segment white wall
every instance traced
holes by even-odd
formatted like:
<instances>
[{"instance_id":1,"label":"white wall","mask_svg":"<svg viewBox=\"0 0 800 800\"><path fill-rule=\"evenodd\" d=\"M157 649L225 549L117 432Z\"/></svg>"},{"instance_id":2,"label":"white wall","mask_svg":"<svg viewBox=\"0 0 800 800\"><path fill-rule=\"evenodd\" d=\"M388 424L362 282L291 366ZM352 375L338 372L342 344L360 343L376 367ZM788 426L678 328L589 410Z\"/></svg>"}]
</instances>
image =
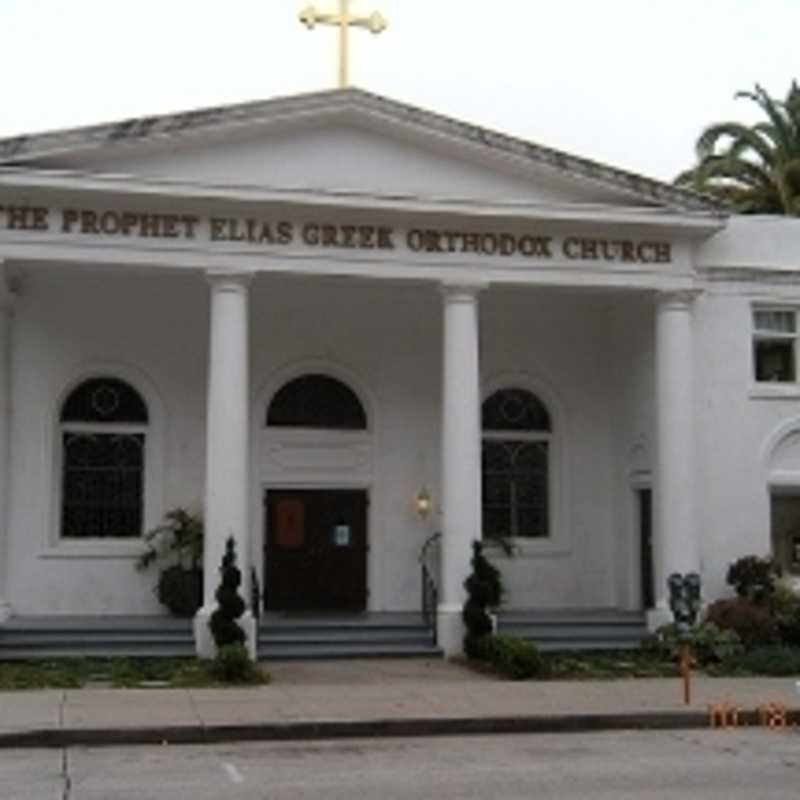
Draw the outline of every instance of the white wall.
<instances>
[{"instance_id":1,"label":"white wall","mask_svg":"<svg viewBox=\"0 0 800 800\"><path fill-rule=\"evenodd\" d=\"M150 588L155 577L134 572L131 543L93 545L58 541L57 474L52 462L58 451L57 417L59 399L80 377L116 369L150 400L155 435L148 438L148 462L156 464L161 456L163 468L149 507L148 526L156 523L162 511L180 504L199 508L202 501L205 350L207 307L205 282L198 276L187 278L166 275L155 280L141 275L113 276L64 268L63 272L30 270L23 285L15 322L12 383L13 401L12 474L10 514L10 592L15 613L147 613L159 610Z\"/></svg>"},{"instance_id":2,"label":"white wall","mask_svg":"<svg viewBox=\"0 0 800 800\"><path fill-rule=\"evenodd\" d=\"M418 548L439 523L436 513L424 524L414 514L413 497L423 484L439 500L441 297L435 286L318 279L261 277L251 289L251 393L253 400L252 554L259 560L263 545L262 491L271 485L341 486L362 485L370 490L369 608L390 610L416 609L419 602ZM163 410L149 445L163 453L163 475L150 521L177 504L201 508L203 488L206 348L208 313L207 287L201 276L137 273L112 275L93 270L30 269L18 311L13 368L15 406L10 540L11 600L17 613L159 613L150 587L154 578L134 572L132 558L135 546L58 542L53 459L58 398L87 368L116 365ZM612 606L617 600L618 480L614 424L619 395L619 371L609 367L614 296L533 290L490 290L481 297L482 375L485 388L524 381L552 407L561 459L555 482L560 493L553 542L525 544L517 558L500 559L509 588L509 606ZM264 430L267 397L287 378L306 369L326 369L350 382L369 408L371 427L355 460L322 458L307 448L308 460L285 465L273 456L282 434Z\"/></svg>"},{"instance_id":3,"label":"white wall","mask_svg":"<svg viewBox=\"0 0 800 800\"><path fill-rule=\"evenodd\" d=\"M775 432L790 420L796 420L800 429L799 394L780 396L761 391L753 382L751 300L748 296L723 292L706 295L698 304L697 325L699 346L698 379L698 449L701 473L699 480L703 488L699 503L703 566L708 597L730 590L724 584L727 565L738 557L750 554L767 555L771 549L768 479L764 461L764 451ZM796 477L800 489L800 472Z\"/></svg>"},{"instance_id":4,"label":"white wall","mask_svg":"<svg viewBox=\"0 0 800 800\"><path fill-rule=\"evenodd\" d=\"M653 297L640 293L616 296L609 306L608 328L611 339L604 357L614 377L613 418L612 425L615 455L615 521L617 568L615 589L618 607L632 609L641 608L641 545L636 490L654 486L653 470L656 450L655 431L655 326Z\"/></svg>"},{"instance_id":5,"label":"white wall","mask_svg":"<svg viewBox=\"0 0 800 800\"><path fill-rule=\"evenodd\" d=\"M800 309L800 292L793 277L785 278L786 271L796 272L800 250L800 220L776 217L733 217L727 228L698 249L696 260L705 278L705 290L698 300L695 311L697 412L699 534L701 538L705 595L710 598L731 592L724 582L728 563L747 554L767 555L771 550L769 491L770 473L769 452L779 439L800 428L800 392L795 385L755 384L752 351L752 304L765 303ZM800 466L791 466L780 479L800 490Z\"/></svg>"},{"instance_id":6,"label":"white wall","mask_svg":"<svg viewBox=\"0 0 800 800\"><path fill-rule=\"evenodd\" d=\"M503 383L502 376L517 376L519 381L540 392L554 416L555 449L560 449L560 470L556 463L553 542L522 542L516 557L498 559L508 586L507 605L537 608L595 606L610 607L616 604L615 588L617 523L615 513L617 494L614 449L614 401L617 391L609 331L614 294L535 289L490 291L482 303L482 370L485 384Z\"/></svg>"}]
</instances>

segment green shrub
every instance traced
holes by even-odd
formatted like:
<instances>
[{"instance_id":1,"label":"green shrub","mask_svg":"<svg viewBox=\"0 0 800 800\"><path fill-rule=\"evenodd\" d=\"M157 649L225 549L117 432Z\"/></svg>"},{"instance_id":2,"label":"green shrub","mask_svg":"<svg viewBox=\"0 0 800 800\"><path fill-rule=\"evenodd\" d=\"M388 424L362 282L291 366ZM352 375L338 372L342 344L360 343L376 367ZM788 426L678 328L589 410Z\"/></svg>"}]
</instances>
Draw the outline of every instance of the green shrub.
<instances>
[{"instance_id":1,"label":"green shrub","mask_svg":"<svg viewBox=\"0 0 800 800\"><path fill-rule=\"evenodd\" d=\"M771 558L749 555L738 559L729 566L726 579L727 583L734 588L738 596L759 603L768 600L775 588L775 583L782 573L779 567Z\"/></svg>"},{"instance_id":2,"label":"green shrub","mask_svg":"<svg viewBox=\"0 0 800 800\"><path fill-rule=\"evenodd\" d=\"M734 672L776 677L800 675L800 648L776 645L755 648L741 656L727 661L726 665Z\"/></svg>"},{"instance_id":3,"label":"green shrub","mask_svg":"<svg viewBox=\"0 0 800 800\"><path fill-rule=\"evenodd\" d=\"M777 582L770 602L773 617L778 627L781 641L784 645L800 646L800 598L792 586L784 582Z\"/></svg>"},{"instance_id":4,"label":"green shrub","mask_svg":"<svg viewBox=\"0 0 800 800\"><path fill-rule=\"evenodd\" d=\"M500 604L503 591L501 577L499 571L483 554L482 542L474 541L472 546L473 554L471 562L472 572L463 583L468 595L462 613L462 618L466 627L468 637L482 637L492 633L493 628L491 619L487 612L487 608L496 608ZM468 647L465 637L465 652Z\"/></svg>"},{"instance_id":5,"label":"green shrub","mask_svg":"<svg viewBox=\"0 0 800 800\"><path fill-rule=\"evenodd\" d=\"M536 646L528 641L514 637L503 635L485 637L488 641L486 645L490 661L497 670L513 680L523 680L539 677L543 677L546 673L546 661Z\"/></svg>"},{"instance_id":6,"label":"green shrub","mask_svg":"<svg viewBox=\"0 0 800 800\"><path fill-rule=\"evenodd\" d=\"M690 631L688 641L693 655L701 666L722 662L741 654L744 650L741 639L735 630L720 628L712 622L707 621L693 627ZM657 629L657 647L669 657L674 659L678 657L681 642L675 624L669 624Z\"/></svg>"},{"instance_id":7,"label":"green shrub","mask_svg":"<svg viewBox=\"0 0 800 800\"><path fill-rule=\"evenodd\" d=\"M218 650L216 658L211 662L210 672L213 676L222 681L232 683L248 683L261 682L258 678L258 669L251 660L246 647L240 643L222 645Z\"/></svg>"},{"instance_id":8,"label":"green shrub","mask_svg":"<svg viewBox=\"0 0 800 800\"><path fill-rule=\"evenodd\" d=\"M738 635L745 648L750 649L758 646L776 643L779 639L779 632L777 624L770 612L769 608L744 597L715 601L707 610L706 621L712 623L721 629L735 631Z\"/></svg>"},{"instance_id":9,"label":"green shrub","mask_svg":"<svg viewBox=\"0 0 800 800\"><path fill-rule=\"evenodd\" d=\"M216 645L219 650L227 645L238 644L242 645L245 641L246 637L245 631L239 626L236 620L241 617L245 610L245 602L238 593L238 589L241 583L241 572L236 566L235 542L231 536L226 542L226 548L220 569L221 583L215 594L218 604L217 609L212 613L209 624Z\"/></svg>"},{"instance_id":10,"label":"green shrub","mask_svg":"<svg viewBox=\"0 0 800 800\"><path fill-rule=\"evenodd\" d=\"M488 634L477 636L468 633L464 639L464 650L468 658L484 661L491 661L493 636Z\"/></svg>"}]
</instances>

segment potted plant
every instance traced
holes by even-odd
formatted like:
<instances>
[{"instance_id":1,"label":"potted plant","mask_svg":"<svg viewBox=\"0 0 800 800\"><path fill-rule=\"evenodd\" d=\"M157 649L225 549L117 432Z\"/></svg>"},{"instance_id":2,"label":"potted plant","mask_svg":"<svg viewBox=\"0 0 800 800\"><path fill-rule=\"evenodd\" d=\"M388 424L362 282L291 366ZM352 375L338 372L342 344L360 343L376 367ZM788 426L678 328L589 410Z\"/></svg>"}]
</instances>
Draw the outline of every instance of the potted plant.
<instances>
[{"instance_id":1,"label":"potted plant","mask_svg":"<svg viewBox=\"0 0 800 800\"><path fill-rule=\"evenodd\" d=\"M177 508L165 514L163 523L145 534L144 539L147 547L136 562L137 569L144 570L157 563L160 568L159 577L155 589L159 602L166 606L174 615L184 617L192 616L202 606L203 576L202 568L204 527L202 517L183 508Z\"/></svg>"}]
</instances>

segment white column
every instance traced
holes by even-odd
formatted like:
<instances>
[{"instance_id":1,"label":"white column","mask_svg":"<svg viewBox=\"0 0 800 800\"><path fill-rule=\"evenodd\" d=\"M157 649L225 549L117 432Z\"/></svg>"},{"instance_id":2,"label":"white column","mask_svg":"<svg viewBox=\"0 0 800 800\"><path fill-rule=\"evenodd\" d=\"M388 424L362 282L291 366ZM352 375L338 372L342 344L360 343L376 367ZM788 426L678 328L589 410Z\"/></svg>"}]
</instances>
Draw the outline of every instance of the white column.
<instances>
[{"instance_id":1,"label":"white column","mask_svg":"<svg viewBox=\"0 0 800 800\"><path fill-rule=\"evenodd\" d=\"M6 621L11 614L11 607L8 595L8 563L9 545L8 541L9 503L10 413L11 409L10 396L10 339L11 335L13 294L8 290L4 264L0 259L0 623Z\"/></svg>"},{"instance_id":2,"label":"white column","mask_svg":"<svg viewBox=\"0 0 800 800\"><path fill-rule=\"evenodd\" d=\"M463 628L461 614L465 596L463 584L470 571L471 543L481 537L480 383L479 376L478 287L444 286L443 410L442 427L442 506L443 516L440 602L438 610L438 643L447 656L463 651Z\"/></svg>"},{"instance_id":3,"label":"white column","mask_svg":"<svg viewBox=\"0 0 800 800\"><path fill-rule=\"evenodd\" d=\"M207 404L204 573L204 603L195 620L195 637L198 656L212 657L216 649L207 623L216 606L215 594L220 582L219 570L227 539L232 536L236 544L237 564L242 574L241 595L249 604L249 543L248 506L249 480L248 289L250 275L211 273L209 279L211 286L210 333ZM255 658L255 622L249 609L239 622L245 629L251 657Z\"/></svg>"},{"instance_id":4,"label":"white column","mask_svg":"<svg viewBox=\"0 0 800 800\"><path fill-rule=\"evenodd\" d=\"M672 573L700 572L700 552L696 520L696 482L694 419L692 307L693 295L689 293L672 293L659 296L656 312L656 379L657 449L654 500L655 512L655 586L656 607L649 620L652 627L671 619L666 578Z\"/></svg>"}]
</instances>

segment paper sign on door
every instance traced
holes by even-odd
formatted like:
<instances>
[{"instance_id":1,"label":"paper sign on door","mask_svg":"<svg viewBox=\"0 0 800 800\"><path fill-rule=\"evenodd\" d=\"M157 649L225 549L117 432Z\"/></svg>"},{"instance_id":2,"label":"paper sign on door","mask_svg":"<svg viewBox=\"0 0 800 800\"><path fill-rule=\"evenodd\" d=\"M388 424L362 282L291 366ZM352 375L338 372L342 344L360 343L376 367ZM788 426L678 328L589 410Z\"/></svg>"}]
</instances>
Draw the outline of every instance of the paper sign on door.
<instances>
[{"instance_id":1,"label":"paper sign on door","mask_svg":"<svg viewBox=\"0 0 800 800\"><path fill-rule=\"evenodd\" d=\"M276 510L276 528L274 540L278 548L285 549L301 549L305 543L305 527L304 522L305 508L301 500L293 499L283 499L278 502Z\"/></svg>"}]
</instances>

